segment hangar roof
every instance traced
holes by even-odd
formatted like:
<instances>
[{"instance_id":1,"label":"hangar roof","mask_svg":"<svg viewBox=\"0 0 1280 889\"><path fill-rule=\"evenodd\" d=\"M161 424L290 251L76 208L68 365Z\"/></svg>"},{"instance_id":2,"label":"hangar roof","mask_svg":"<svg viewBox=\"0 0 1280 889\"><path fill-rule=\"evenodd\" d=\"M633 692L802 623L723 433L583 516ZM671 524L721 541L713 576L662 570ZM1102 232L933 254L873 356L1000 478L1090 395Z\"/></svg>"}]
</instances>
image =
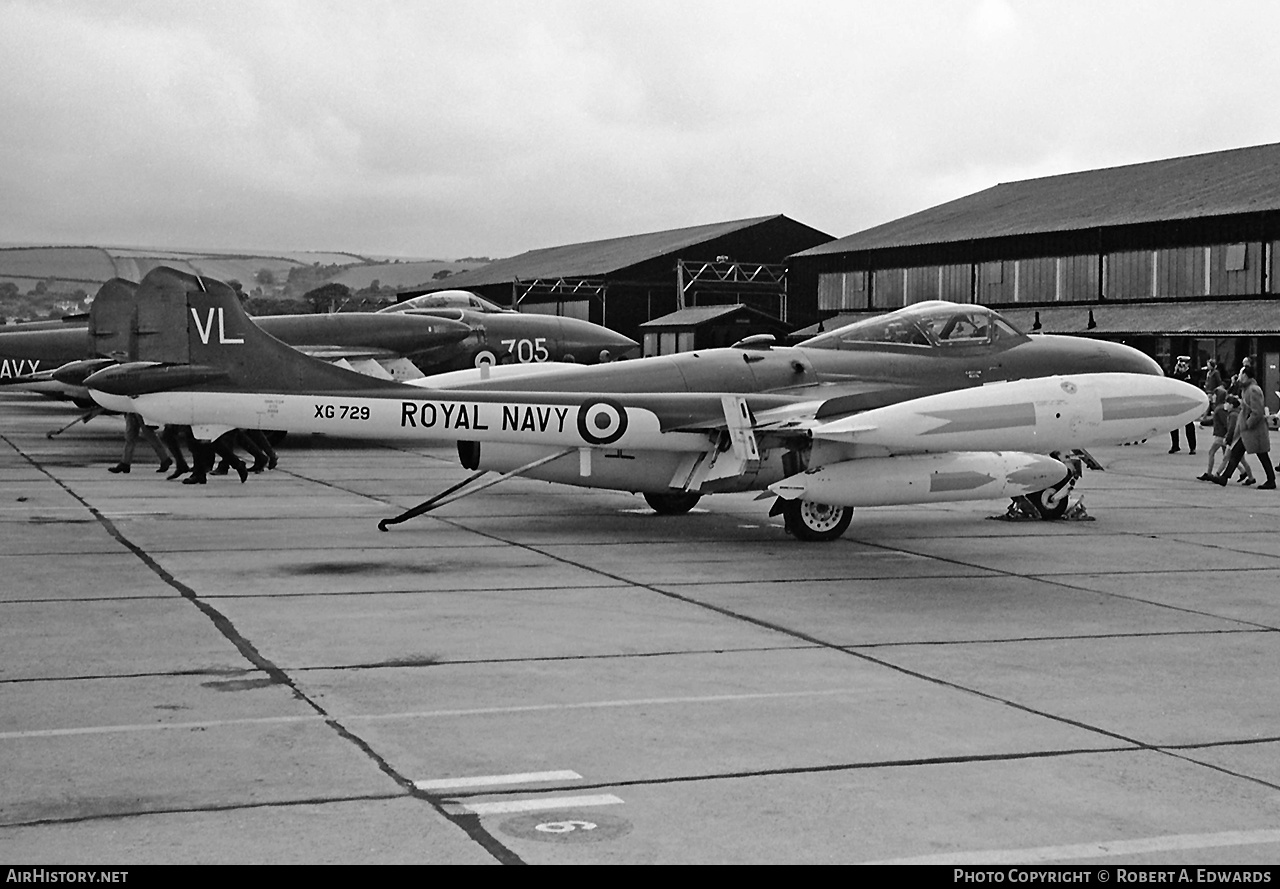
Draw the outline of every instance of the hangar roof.
<instances>
[{"instance_id":1,"label":"hangar roof","mask_svg":"<svg viewBox=\"0 0 1280 889\"><path fill-rule=\"evenodd\" d=\"M698 307L688 307L641 324L640 328L675 327L692 327L711 321L747 307L735 304Z\"/></svg>"},{"instance_id":2,"label":"hangar roof","mask_svg":"<svg viewBox=\"0 0 1280 889\"><path fill-rule=\"evenodd\" d=\"M441 288L455 289L541 278L577 277L581 278L602 276L770 221L785 218L779 214L677 229L532 250L513 257L496 260L481 268L451 276L438 282Z\"/></svg>"},{"instance_id":3,"label":"hangar roof","mask_svg":"<svg viewBox=\"0 0 1280 889\"><path fill-rule=\"evenodd\" d=\"M1280 210L1280 143L1149 162L1005 183L815 247L795 255L810 256L1156 222Z\"/></svg>"},{"instance_id":4,"label":"hangar roof","mask_svg":"<svg viewBox=\"0 0 1280 889\"><path fill-rule=\"evenodd\" d=\"M687 307L639 325L641 329L692 328L733 315L747 315L754 316L759 320L779 323L777 318L744 304L727 304L721 305Z\"/></svg>"}]
</instances>

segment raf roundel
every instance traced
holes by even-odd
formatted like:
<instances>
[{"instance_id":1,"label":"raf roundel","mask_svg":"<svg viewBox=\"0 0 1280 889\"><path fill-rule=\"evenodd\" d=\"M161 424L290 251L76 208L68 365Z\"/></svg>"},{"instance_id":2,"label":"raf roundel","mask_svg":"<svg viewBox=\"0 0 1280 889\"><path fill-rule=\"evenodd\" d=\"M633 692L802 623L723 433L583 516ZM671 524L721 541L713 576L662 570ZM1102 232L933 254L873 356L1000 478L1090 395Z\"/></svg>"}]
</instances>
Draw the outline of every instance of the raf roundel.
<instances>
[{"instance_id":1,"label":"raf roundel","mask_svg":"<svg viewBox=\"0 0 1280 889\"><path fill-rule=\"evenodd\" d=\"M581 405L577 415L577 426L580 436L589 443L595 445L606 445L616 442L625 434L628 424L626 411L621 404L611 399L600 399Z\"/></svg>"}]
</instances>

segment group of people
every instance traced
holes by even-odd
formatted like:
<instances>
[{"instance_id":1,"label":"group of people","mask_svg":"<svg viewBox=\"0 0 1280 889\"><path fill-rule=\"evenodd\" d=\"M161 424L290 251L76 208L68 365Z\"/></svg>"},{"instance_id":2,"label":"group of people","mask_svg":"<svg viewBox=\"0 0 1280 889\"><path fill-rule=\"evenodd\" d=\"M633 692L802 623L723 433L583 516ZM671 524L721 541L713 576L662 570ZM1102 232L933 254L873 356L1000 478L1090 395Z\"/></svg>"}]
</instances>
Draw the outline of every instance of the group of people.
<instances>
[{"instance_id":1,"label":"group of people","mask_svg":"<svg viewBox=\"0 0 1280 889\"><path fill-rule=\"evenodd\" d=\"M1246 455L1256 455L1267 478L1257 489L1276 490L1275 468L1270 461L1269 430L1266 419L1264 394L1257 381L1256 371L1249 358L1245 358L1239 372L1228 381L1224 381L1216 361L1211 359L1206 370L1204 388L1210 399L1213 442L1209 452L1207 471L1199 476L1200 480L1226 486L1238 468L1240 472L1237 482L1246 486L1255 485L1257 481ZM1191 382L1190 356L1179 356L1171 375L1186 382ZM1196 453L1196 435L1194 422L1184 426L1190 455ZM1171 432L1170 454L1181 451L1179 433L1176 429ZM1215 459L1220 453L1221 461L1215 473Z\"/></svg>"},{"instance_id":2,"label":"group of people","mask_svg":"<svg viewBox=\"0 0 1280 889\"><path fill-rule=\"evenodd\" d=\"M129 473L138 439L142 438L152 447L159 461L157 472L168 473L167 480L182 478L182 483L187 485L206 484L208 475L228 475L233 469L243 484L250 474L275 469L278 461L277 455L267 438L260 430L231 430L212 442L201 441L193 436L189 426L166 425L159 433L155 427L146 425L138 414L126 414L126 430L124 448L121 461L107 470L112 473ZM248 465L234 451L237 445L253 457L253 465ZM190 462L186 458L183 448L184 442L191 454Z\"/></svg>"}]
</instances>

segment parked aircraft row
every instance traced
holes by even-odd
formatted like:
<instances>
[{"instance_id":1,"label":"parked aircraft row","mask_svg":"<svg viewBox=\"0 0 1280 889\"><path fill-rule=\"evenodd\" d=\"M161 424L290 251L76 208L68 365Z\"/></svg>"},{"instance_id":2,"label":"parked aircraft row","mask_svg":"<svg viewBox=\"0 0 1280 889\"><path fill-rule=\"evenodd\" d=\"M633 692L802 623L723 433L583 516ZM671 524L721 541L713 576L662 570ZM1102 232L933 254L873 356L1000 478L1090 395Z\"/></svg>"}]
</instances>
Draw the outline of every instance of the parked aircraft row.
<instances>
[{"instance_id":1,"label":"parked aircraft row","mask_svg":"<svg viewBox=\"0 0 1280 889\"><path fill-rule=\"evenodd\" d=\"M1155 436L1200 416L1207 403L1202 390L1163 375L1152 359L1123 345L1071 337L1027 336L989 308L941 302L921 303L784 348L755 337L731 347L592 366L545 366L531 374L478 373L405 382L367 377L303 354L251 323L231 287L164 267L150 272L139 288L139 312L155 335L139 345L136 361L101 369L84 381L95 400L108 409L140 413L148 423L183 423L208 440L236 427L385 440L454 441L476 485L487 470L580 486L639 492L659 512L684 513L705 494L753 490L776 499L771 514L783 514L788 530L801 539L833 540L846 530L854 507L1028 496L1046 518L1062 514L1070 472L1056 452ZM454 488L381 527L467 494Z\"/></svg>"},{"instance_id":2,"label":"parked aircraft row","mask_svg":"<svg viewBox=\"0 0 1280 889\"><path fill-rule=\"evenodd\" d=\"M466 291L447 291L410 300L378 312L259 316L253 320L263 331L311 356L328 361L341 361L364 374L402 380L485 364L533 363L574 361L588 364L635 355L638 343L607 328L580 319L518 312L502 308ZM62 380L53 380L51 371L70 362L91 358L136 359L140 348L165 360L148 341L157 335L152 310L157 301L146 278L141 286L119 278L106 282L96 294L87 317L77 316L67 321L26 324L0 330L0 382L83 401L89 399L74 371L65 372ZM102 366L85 365L81 371Z\"/></svg>"}]
</instances>

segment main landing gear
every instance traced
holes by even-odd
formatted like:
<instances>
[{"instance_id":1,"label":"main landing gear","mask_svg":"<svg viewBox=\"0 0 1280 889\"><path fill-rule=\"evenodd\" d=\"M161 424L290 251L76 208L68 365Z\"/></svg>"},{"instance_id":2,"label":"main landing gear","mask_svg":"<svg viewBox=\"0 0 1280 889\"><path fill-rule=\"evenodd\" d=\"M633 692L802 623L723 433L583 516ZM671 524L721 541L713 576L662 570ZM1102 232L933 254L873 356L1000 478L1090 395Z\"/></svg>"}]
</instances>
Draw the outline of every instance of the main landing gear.
<instances>
[{"instance_id":1,"label":"main landing gear","mask_svg":"<svg viewBox=\"0 0 1280 889\"><path fill-rule=\"evenodd\" d=\"M781 514L784 518L785 530L801 541L829 541L839 538L850 526L854 508L828 505L805 500L789 500L778 498L770 512L771 516ZM703 496L696 492L662 493L643 492L643 497L650 507L659 515L682 515L690 511Z\"/></svg>"},{"instance_id":2,"label":"main landing gear","mask_svg":"<svg viewBox=\"0 0 1280 889\"><path fill-rule=\"evenodd\" d=\"M701 499L701 493L695 492L665 493L654 493L644 492L643 496L648 505L657 513L661 515L682 515L688 513Z\"/></svg>"},{"instance_id":3,"label":"main landing gear","mask_svg":"<svg viewBox=\"0 0 1280 889\"><path fill-rule=\"evenodd\" d=\"M833 506L800 499L790 500L779 498L770 514L783 514L785 531L802 541L824 542L837 539L848 529L853 516L853 507Z\"/></svg>"}]
</instances>

